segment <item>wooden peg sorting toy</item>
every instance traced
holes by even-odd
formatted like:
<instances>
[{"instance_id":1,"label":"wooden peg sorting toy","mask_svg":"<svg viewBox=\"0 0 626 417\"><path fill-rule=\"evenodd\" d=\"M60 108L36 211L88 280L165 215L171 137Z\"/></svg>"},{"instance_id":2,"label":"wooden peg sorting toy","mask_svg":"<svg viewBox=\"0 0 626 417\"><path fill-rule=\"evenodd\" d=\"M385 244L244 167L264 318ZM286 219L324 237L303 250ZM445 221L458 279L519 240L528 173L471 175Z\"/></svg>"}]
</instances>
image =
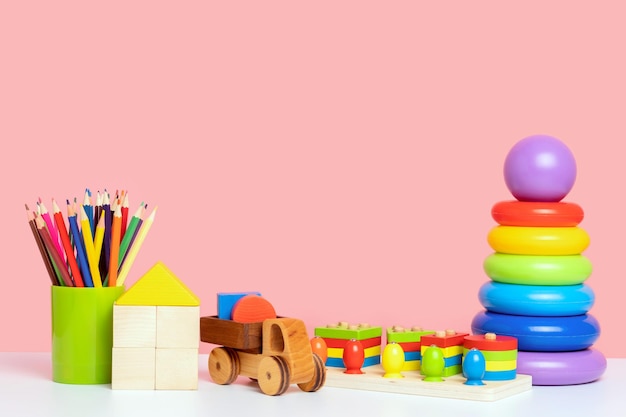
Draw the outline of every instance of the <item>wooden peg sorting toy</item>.
<instances>
[{"instance_id":1,"label":"wooden peg sorting toy","mask_svg":"<svg viewBox=\"0 0 626 417\"><path fill-rule=\"evenodd\" d=\"M323 338L319 336L315 336L310 340L312 352L319 356L323 363L326 363L328 356L328 349L327 344Z\"/></svg>"},{"instance_id":2,"label":"wooden peg sorting toy","mask_svg":"<svg viewBox=\"0 0 626 417\"><path fill-rule=\"evenodd\" d=\"M365 358L364 348L361 342L355 339L351 339L346 342L343 352L342 358L346 369L343 373L350 374L361 374L365 373L360 369L363 365Z\"/></svg>"},{"instance_id":3,"label":"wooden peg sorting toy","mask_svg":"<svg viewBox=\"0 0 626 417\"><path fill-rule=\"evenodd\" d=\"M466 354L463 360L462 369L463 367L463 374L467 380L463 383L466 385L474 385L476 386L485 385L483 380L486 369L486 361L482 352L475 348L471 348Z\"/></svg>"},{"instance_id":4,"label":"wooden peg sorting toy","mask_svg":"<svg viewBox=\"0 0 626 417\"><path fill-rule=\"evenodd\" d=\"M385 378L402 378L404 377L401 372L405 363L405 358L404 351L400 344L392 342L386 345L383 351L382 358L382 366L385 372L383 376Z\"/></svg>"},{"instance_id":5,"label":"wooden peg sorting toy","mask_svg":"<svg viewBox=\"0 0 626 417\"><path fill-rule=\"evenodd\" d=\"M421 373L425 376L424 381L429 382L439 382L444 381L442 377L445 366L445 362L443 350L439 347L435 345L430 345L424 352L421 359Z\"/></svg>"}]
</instances>

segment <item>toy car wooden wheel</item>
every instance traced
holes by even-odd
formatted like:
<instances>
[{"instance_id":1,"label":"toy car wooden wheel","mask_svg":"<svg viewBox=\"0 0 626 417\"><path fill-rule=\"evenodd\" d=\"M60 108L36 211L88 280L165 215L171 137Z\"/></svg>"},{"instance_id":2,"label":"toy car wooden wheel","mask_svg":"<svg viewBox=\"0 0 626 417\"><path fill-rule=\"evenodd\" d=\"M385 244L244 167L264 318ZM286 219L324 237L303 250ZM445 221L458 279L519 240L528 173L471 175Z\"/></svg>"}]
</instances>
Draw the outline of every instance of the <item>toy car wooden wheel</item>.
<instances>
[{"instance_id":1,"label":"toy car wooden wheel","mask_svg":"<svg viewBox=\"0 0 626 417\"><path fill-rule=\"evenodd\" d=\"M208 360L208 368L210 376L215 383L222 385L227 385L232 383L236 379L240 372L240 363L238 355L234 349L226 347L217 347L210 352Z\"/></svg>"},{"instance_id":2,"label":"toy car wooden wheel","mask_svg":"<svg viewBox=\"0 0 626 417\"><path fill-rule=\"evenodd\" d=\"M313 356L314 366L314 374L312 379L308 382L298 384L298 386L302 391L309 392L314 392L320 389L324 385L326 377L326 368L324 363L320 357L315 353L311 356Z\"/></svg>"},{"instance_id":3,"label":"toy car wooden wheel","mask_svg":"<svg viewBox=\"0 0 626 417\"><path fill-rule=\"evenodd\" d=\"M257 381L262 392L268 395L280 395L286 391L290 383L290 371L287 362L282 357L276 356L269 356L262 359L258 368L258 376Z\"/></svg>"}]
</instances>

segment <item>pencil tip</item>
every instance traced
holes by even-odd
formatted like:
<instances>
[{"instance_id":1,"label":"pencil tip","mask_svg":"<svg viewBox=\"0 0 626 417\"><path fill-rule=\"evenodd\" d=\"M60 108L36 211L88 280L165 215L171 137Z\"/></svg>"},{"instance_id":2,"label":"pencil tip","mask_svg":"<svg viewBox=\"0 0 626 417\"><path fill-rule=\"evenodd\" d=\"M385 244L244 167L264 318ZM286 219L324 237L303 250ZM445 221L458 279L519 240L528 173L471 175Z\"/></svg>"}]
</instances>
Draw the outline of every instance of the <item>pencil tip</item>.
<instances>
[{"instance_id":1,"label":"pencil tip","mask_svg":"<svg viewBox=\"0 0 626 417\"><path fill-rule=\"evenodd\" d=\"M25 202L24 206L25 204L25 208L28 212L30 210L27 204Z\"/></svg>"}]
</instances>

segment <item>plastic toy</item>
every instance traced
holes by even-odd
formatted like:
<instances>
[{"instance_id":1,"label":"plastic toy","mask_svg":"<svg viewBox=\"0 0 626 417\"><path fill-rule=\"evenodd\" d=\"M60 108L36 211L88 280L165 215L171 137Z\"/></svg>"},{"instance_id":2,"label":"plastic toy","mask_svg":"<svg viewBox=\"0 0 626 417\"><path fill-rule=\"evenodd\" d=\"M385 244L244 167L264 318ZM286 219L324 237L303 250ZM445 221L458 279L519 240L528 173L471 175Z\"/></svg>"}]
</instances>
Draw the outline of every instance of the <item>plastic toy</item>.
<instances>
[{"instance_id":1,"label":"plastic toy","mask_svg":"<svg viewBox=\"0 0 626 417\"><path fill-rule=\"evenodd\" d=\"M478 295L479 301L488 311L505 314L533 316L568 316L584 314L590 310L594 303L595 295L590 286L584 284L561 286L507 284L489 281L485 283L480 287Z\"/></svg>"},{"instance_id":2,"label":"plastic toy","mask_svg":"<svg viewBox=\"0 0 626 417\"><path fill-rule=\"evenodd\" d=\"M483 380L486 368L486 363L485 358L482 352L475 348L471 348L464 356L462 366L463 374L467 379L464 385L479 386L485 385Z\"/></svg>"},{"instance_id":3,"label":"plastic toy","mask_svg":"<svg viewBox=\"0 0 626 417\"><path fill-rule=\"evenodd\" d=\"M413 326L409 328L405 328L401 326L395 325L386 329L386 339L387 343L398 343L403 350L405 362L402 370L405 371L419 370L421 361L421 338L426 335L430 335L436 332L433 330L427 330L417 326Z\"/></svg>"},{"instance_id":4,"label":"plastic toy","mask_svg":"<svg viewBox=\"0 0 626 417\"><path fill-rule=\"evenodd\" d=\"M422 348L421 346L422 362L425 351L428 347L436 346L440 348L444 358L444 368L441 375L446 377L452 375L462 373L462 360L464 339L469 333L458 333L453 330L447 330L445 331L438 331L431 335L425 335L421 337Z\"/></svg>"},{"instance_id":5,"label":"plastic toy","mask_svg":"<svg viewBox=\"0 0 626 417\"><path fill-rule=\"evenodd\" d=\"M471 327L474 334L493 333L515 337L518 341L518 350L523 351L534 351L549 352L583 350L590 347L598 339L600 332L600 326L596 319L590 314L586 314L574 316L556 317L518 316L484 311L477 314L472 321Z\"/></svg>"},{"instance_id":6,"label":"plastic toy","mask_svg":"<svg viewBox=\"0 0 626 417\"><path fill-rule=\"evenodd\" d=\"M584 229L577 227L529 227L507 226L498 225L491 229L487 238L489 244L493 250L499 253L522 255L574 255L582 253L588 247L590 240L588 234Z\"/></svg>"},{"instance_id":7,"label":"plastic toy","mask_svg":"<svg viewBox=\"0 0 626 417\"><path fill-rule=\"evenodd\" d=\"M574 227L580 224L584 217L584 210L577 204L569 202L533 202L513 200L497 202L492 208L491 213L492 217L498 224L506 226L555 227Z\"/></svg>"},{"instance_id":8,"label":"plastic toy","mask_svg":"<svg viewBox=\"0 0 626 417\"><path fill-rule=\"evenodd\" d=\"M504 165L504 179L509 190L515 198L521 201L538 201L557 202L562 200L571 190L575 182L577 170L574 156L568 147L557 138L546 135L534 135L525 138L516 143L510 150L506 157Z\"/></svg>"},{"instance_id":9,"label":"plastic toy","mask_svg":"<svg viewBox=\"0 0 626 417\"><path fill-rule=\"evenodd\" d=\"M199 300L163 263L159 262L118 298L113 307L113 330L112 375L111 388L119 389L196 390L198 381L198 365L199 331L198 327L199 311Z\"/></svg>"},{"instance_id":10,"label":"plastic toy","mask_svg":"<svg viewBox=\"0 0 626 417\"><path fill-rule=\"evenodd\" d=\"M592 382L600 378L605 371L607 366L607 361L602 353L592 348L583 350L568 352L519 352L519 364L518 369L520 373L532 375L533 381L533 385L570 385L587 383Z\"/></svg>"},{"instance_id":11,"label":"plastic toy","mask_svg":"<svg viewBox=\"0 0 626 417\"><path fill-rule=\"evenodd\" d=\"M588 258L582 254L574 255L551 256L547 255L523 255L492 253L483 261L483 268L486 274L491 280L502 283L526 285L573 285L580 284L589 278L592 272L592 265Z\"/></svg>"}]
</instances>

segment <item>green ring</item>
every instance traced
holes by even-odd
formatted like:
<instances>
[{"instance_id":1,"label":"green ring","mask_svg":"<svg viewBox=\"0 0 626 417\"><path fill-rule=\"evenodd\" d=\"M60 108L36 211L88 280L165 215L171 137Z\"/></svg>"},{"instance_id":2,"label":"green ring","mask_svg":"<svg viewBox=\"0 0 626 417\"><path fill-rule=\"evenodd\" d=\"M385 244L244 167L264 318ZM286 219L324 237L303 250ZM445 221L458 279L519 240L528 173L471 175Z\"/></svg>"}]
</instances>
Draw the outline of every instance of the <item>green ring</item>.
<instances>
[{"instance_id":1,"label":"green ring","mask_svg":"<svg viewBox=\"0 0 626 417\"><path fill-rule=\"evenodd\" d=\"M517 255L500 253L496 252L487 257L483 264L484 271L490 279L497 282L524 285L574 285L582 283L592 274L592 263L583 255L561 255L557 256L545 255Z\"/></svg>"}]
</instances>

